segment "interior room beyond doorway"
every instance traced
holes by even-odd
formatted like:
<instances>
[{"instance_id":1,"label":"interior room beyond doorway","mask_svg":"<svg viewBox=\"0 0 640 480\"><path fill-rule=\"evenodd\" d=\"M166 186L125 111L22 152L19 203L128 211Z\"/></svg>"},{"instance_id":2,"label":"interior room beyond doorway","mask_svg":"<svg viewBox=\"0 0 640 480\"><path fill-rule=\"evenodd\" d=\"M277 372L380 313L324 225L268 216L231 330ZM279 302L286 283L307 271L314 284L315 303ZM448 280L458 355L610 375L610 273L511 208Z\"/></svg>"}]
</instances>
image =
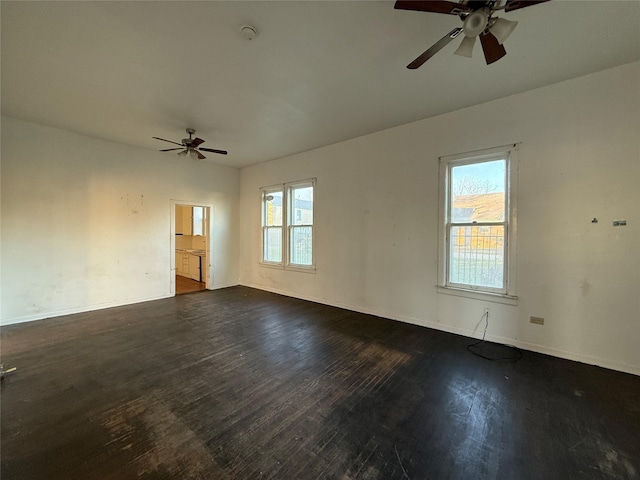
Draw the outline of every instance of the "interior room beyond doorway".
<instances>
[{"instance_id":1,"label":"interior room beyond doorway","mask_svg":"<svg viewBox=\"0 0 640 480\"><path fill-rule=\"evenodd\" d=\"M175 209L175 260L176 294L188 293L207 289L209 280L208 276L209 254L209 207L196 205L176 204Z\"/></svg>"}]
</instances>

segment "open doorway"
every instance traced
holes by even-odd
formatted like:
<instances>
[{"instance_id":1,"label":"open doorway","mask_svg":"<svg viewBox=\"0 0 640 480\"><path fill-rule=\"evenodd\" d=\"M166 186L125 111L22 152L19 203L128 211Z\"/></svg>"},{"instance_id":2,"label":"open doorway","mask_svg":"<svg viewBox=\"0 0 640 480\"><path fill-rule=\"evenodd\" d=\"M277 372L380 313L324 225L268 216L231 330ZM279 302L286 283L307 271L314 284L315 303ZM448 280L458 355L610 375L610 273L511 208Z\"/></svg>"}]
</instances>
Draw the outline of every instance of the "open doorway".
<instances>
[{"instance_id":1,"label":"open doorway","mask_svg":"<svg viewBox=\"0 0 640 480\"><path fill-rule=\"evenodd\" d=\"M174 232L175 270L174 275L175 287L174 291L176 295L209 289L210 229L210 206L181 203L176 202L174 206Z\"/></svg>"}]
</instances>

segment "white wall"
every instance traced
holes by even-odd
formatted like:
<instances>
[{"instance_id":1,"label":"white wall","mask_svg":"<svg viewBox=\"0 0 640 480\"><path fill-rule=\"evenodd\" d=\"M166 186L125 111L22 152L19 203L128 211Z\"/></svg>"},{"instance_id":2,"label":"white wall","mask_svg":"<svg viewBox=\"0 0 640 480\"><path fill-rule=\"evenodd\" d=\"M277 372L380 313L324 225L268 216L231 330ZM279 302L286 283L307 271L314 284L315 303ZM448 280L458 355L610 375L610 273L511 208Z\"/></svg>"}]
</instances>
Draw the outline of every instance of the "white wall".
<instances>
[{"instance_id":1,"label":"white wall","mask_svg":"<svg viewBox=\"0 0 640 480\"><path fill-rule=\"evenodd\" d=\"M485 306L492 307L487 338L512 343L537 351L640 374L640 66L637 62L616 68L245 169L241 173L241 240L240 279L242 284L463 334L481 336L483 325L478 325ZM438 157L521 141L517 224L518 228L517 262L518 306L509 306L436 293L438 225ZM279 270L260 266L260 186L316 177L316 274ZM529 316L545 317L545 326L529 324ZM627 227L612 227L613 219L627 219Z\"/></svg>"},{"instance_id":2,"label":"white wall","mask_svg":"<svg viewBox=\"0 0 640 480\"><path fill-rule=\"evenodd\" d=\"M1 263L1 323L6 324L170 296L172 274L170 232L171 200L212 205L213 239L213 288L238 284L238 227L239 171L207 162L196 162L173 155L112 143L2 116L1 171Z\"/></svg>"}]
</instances>

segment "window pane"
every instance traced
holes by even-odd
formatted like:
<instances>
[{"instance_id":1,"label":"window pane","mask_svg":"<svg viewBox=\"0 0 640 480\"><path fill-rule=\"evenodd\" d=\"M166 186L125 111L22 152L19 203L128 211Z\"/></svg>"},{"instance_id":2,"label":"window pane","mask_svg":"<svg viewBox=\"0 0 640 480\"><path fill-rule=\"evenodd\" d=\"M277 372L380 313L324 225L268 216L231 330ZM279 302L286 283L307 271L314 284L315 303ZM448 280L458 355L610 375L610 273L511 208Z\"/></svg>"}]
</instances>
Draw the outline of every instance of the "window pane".
<instances>
[{"instance_id":1,"label":"window pane","mask_svg":"<svg viewBox=\"0 0 640 480\"><path fill-rule=\"evenodd\" d=\"M491 161L451 167L451 222L505 222L506 160Z\"/></svg>"},{"instance_id":2,"label":"window pane","mask_svg":"<svg viewBox=\"0 0 640 480\"><path fill-rule=\"evenodd\" d=\"M264 261L271 262L275 262L279 263L282 262L282 227L266 227L264 230L264 242L263 240L264 250L263 255Z\"/></svg>"},{"instance_id":3,"label":"window pane","mask_svg":"<svg viewBox=\"0 0 640 480\"><path fill-rule=\"evenodd\" d=\"M297 188L292 188L291 191L292 198L291 199L292 204L291 221L292 225L313 225L313 186Z\"/></svg>"},{"instance_id":4,"label":"window pane","mask_svg":"<svg viewBox=\"0 0 640 480\"><path fill-rule=\"evenodd\" d=\"M264 193L264 226L282 226L283 222L282 216L283 210L283 191L278 191L274 192Z\"/></svg>"},{"instance_id":5,"label":"window pane","mask_svg":"<svg viewBox=\"0 0 640 480\"><path fill-rule=\"evenodd\" d=\"M308 226L292 226L290 232L291 232L290 251L290 263L298 265L312 265L312 227Z\"/></svg>"},{"instance_id":6,"label":"window pane","mask_svg":"<svg viewBox=\"0 0 640 480\"><path fill-rule=\"evenodd\" d=\"M500 289L504 288L504 226L500 225L486 226L451 227L450 231L449 274L450 283Z\"/></svg>"},{"instance_id":7,"label":"window pane","mask_svg":"<svg viewBox=\"0 0 640 480\"><path fill-rule=\"evenodd\" d=\"M204 207L193 206L193 235L204 235Z\"/></svg>"}]
</instances>

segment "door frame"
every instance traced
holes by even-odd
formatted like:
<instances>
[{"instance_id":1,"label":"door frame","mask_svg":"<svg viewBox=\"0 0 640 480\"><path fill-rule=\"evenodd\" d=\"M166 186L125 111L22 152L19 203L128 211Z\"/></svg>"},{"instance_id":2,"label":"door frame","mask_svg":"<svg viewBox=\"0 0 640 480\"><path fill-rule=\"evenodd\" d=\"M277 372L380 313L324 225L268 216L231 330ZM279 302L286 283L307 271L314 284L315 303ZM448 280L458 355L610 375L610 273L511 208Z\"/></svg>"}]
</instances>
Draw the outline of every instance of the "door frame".
<instances>
[{"instance_id":1,"label":"door frame","mask_svg":"<svg viewBox=\"0 0 640 480\"><path fill-rule=\"evenodd\" d=\"M175 256L176 243L175 239L176 229L175 223L176 219L176 206L181 205L204 207L207 212L207 235L208 239L206 243L206 263L205 268L206 274L204 278L207 290L213 290L212 257L213 247L213 223L212 218L213 204L202 202L170 199L170 204L170 292L170 296L176 296L176 279Z\"/></svg>"}]
</instances>

